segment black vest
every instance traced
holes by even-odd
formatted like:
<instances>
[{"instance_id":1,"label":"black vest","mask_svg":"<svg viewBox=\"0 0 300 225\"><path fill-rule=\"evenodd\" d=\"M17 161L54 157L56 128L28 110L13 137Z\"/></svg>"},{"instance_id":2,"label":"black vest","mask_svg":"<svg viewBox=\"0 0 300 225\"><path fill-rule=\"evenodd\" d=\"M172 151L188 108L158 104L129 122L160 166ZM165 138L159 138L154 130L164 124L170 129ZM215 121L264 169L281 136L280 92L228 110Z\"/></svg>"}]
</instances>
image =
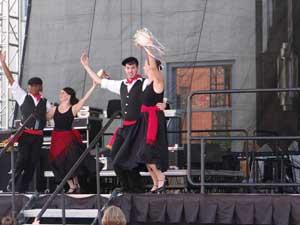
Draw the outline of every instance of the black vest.
<instances>
[{"instance_id":1,"label":"black vest","mask_svg":"<svg viewBox=\"0 0 300 225\"><path fill-rule=\"evenodd\" d=\"M142 87L144 79L143 80L137 80L134 84L130 90L129 94L126 86L123 81L120 88L121 103L122 113L124 120L137 120L140 114L141 107L142 101Z\"/></svg>"},{"instance_id":2,"label":"black vest","mask_svg":"<svg viewBox=\"0 0 300 225\"><path fill-rule=\"evenodd\" d=\"M35 113L35 118L32 118L26 125L27 128L31 128L37 130L43 130L46 124L46 112L47 114L46 104L47 100L45 98L41 98L41 99L37 105L36 107L34 101L30 95L27 95L23 103L20 108L21 112L22 120L21 118L22 125L26 119L33 113Z\"/></svg>"}]
</instances>

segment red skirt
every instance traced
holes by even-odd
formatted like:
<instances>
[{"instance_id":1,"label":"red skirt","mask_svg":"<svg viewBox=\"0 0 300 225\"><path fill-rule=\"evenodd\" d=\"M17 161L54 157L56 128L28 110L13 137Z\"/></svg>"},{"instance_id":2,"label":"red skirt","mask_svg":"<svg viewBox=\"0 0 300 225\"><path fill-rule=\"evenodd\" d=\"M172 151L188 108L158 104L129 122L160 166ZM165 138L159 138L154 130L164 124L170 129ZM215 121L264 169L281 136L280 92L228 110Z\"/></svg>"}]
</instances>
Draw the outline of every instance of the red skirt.
<instances>
[{"instance_id":1,"label":"red skirt","mask_svg":"<svg viewBox=\"0 0 300 225\"><path fill-rule=\"evenodd\" d=\"M64 156L70 147L71 146L75 143L83 144L82 143L82 139L78 130L64 131L59 131L53 130L55 131L52 131L51 139L51 143L49 155L49 160L52 161L56 159L57 157L61 157L64 158Z\"/></svg>"}]
</instances>

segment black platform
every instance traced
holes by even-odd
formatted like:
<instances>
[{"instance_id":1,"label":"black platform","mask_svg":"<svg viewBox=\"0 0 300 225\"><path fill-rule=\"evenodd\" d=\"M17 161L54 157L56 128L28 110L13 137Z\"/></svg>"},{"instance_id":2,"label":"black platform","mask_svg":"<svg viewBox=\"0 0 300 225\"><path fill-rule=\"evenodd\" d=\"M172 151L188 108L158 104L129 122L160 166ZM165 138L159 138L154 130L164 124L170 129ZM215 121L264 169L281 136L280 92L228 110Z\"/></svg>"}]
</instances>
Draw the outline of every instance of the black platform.
<instances>
[{"instance_id":1,"label":"black platform","mask_svg":"<svg viewBox=\"0 0 300 225\"><path fill-rule=\"evenodd\" d=\"M279 195L225 194L163 194L159 195L153 194L126 194L115 199L112 204L121 207L125 214L129 224L224 224L286 224L300 224L300 195ZM66 196L66 209L77 209L77 215L85 210L86 214L91 215L87 209L93 210L95 215L96 209L96 195L82 195L74 196ZM6 215L10 210L11 199L9 195L0 195L0 216ZM24 195L17 195L18 201L17 207L19 211L29 197ZM50 208L58 210L61 208L61 197L58 196L52 203ZM45 195L38 200L34 207L36 209L41 207L49 195ZM101 205L106 202L108 198L101 197ZM81 214L83 218L87 218L85 214ZM47 219L42 218L42 223Z\"/></svg>"}]
</instances>

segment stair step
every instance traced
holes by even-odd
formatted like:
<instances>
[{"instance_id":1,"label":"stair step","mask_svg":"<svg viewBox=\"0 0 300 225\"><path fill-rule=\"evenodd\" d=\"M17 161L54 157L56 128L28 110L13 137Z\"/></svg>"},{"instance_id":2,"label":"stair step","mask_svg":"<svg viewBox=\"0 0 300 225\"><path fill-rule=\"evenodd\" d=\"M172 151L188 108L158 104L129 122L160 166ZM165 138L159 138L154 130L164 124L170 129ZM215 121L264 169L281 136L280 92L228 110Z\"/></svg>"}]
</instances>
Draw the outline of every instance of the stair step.
<instances>
[{"instance_id":1,"label":"stair step","mask_svg":"<svg viewBox=\"0 0 300 225\"><path fill-rule=\"evenodd\" d=\"M66 209L65 212L66 218L94 218L97 216L98 210L96 209ZM43 215L42 217L53 218L61 218L62 216L62 209L47 209ZM27 218L31 218L36 217L41 210L42 209L27 209L29 210L24 210L24 217Z\"/></svg>"}]
</instances>

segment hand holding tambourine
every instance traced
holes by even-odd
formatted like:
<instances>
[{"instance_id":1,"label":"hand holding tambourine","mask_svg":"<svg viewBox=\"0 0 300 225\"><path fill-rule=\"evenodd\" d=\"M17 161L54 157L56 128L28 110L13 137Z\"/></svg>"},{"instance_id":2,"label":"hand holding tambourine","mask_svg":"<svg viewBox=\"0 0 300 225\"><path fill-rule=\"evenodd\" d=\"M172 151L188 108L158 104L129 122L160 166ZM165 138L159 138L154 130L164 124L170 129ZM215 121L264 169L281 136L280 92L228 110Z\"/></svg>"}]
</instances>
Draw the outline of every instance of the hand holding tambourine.
<instances>
[{"instance_id":1,"label":"hand holding tambourine","mask_svg":"<svg viewBox=\"0 0 300 225\"><path fill-rule=\"evenodd\" d=\"M134 41L136 44L136 45L141 47L150 55L156 59L162 61L163 56L164 54L165 48L154 36L147 28L144 28L137 30L135 34L134 35Z\"/></svg>"},{"instance_id":2,"label":"hand holding tambourine","mask_svg":"<svg viewBox=\"0 0 300 225\"><path fill-rule=\"evenodd\" d=\"M102 69L101 69L97 72L97 76L102 79L110 79L110 76L106 73L107 72Z\"/></svg>"}]
</instances>

